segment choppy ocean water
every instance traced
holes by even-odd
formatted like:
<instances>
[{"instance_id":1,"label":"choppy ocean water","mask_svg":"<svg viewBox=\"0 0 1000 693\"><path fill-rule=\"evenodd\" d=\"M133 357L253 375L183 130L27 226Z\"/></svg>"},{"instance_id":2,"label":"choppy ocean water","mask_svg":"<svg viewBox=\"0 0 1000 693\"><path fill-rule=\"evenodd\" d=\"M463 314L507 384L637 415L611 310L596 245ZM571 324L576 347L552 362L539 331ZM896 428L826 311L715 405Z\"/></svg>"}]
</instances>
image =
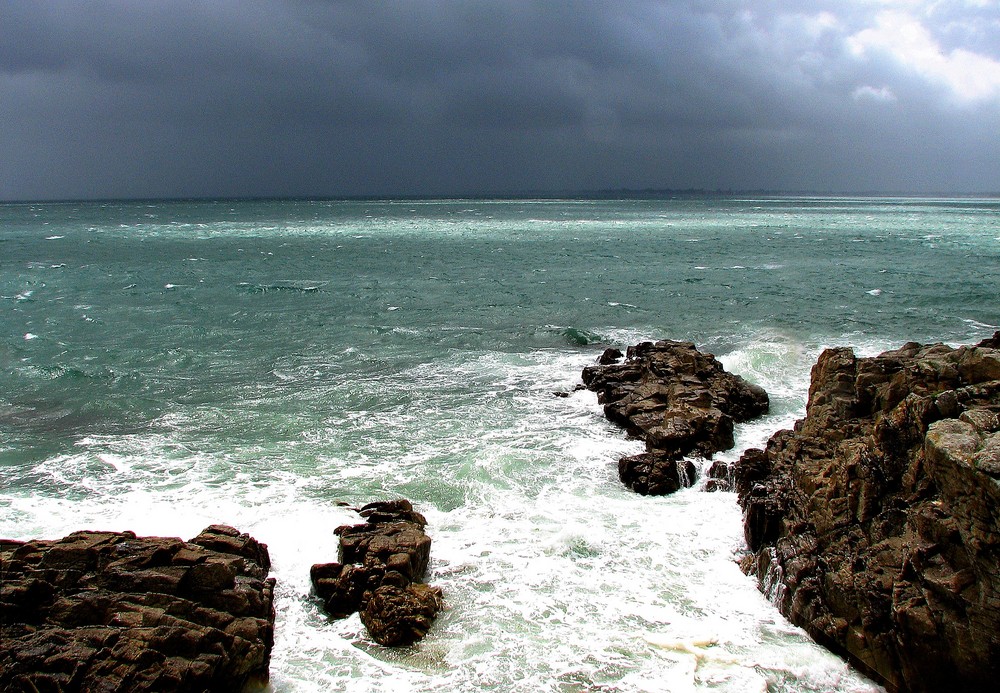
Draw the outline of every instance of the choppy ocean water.
<instances>
[{"instance_id":1,"label":"choppy ocean water","mask_svg":"<svg viewBox=\"0 0 1000 693\"><path fill-rule=\"evenodd\" d=\"M616 460L642 447L605 421L591 392L560 398L604 348L655 338L690 339L772 394L771 415L740 428L730 460L803 414L811 364L824 346L848 344L869 355L911 340L969 344L1000 330L1000 201L990 199L729 198L650 201L231 201L3 204L0 215L0 537L56 537L77 529L110 529L189 538L209 523L229 523L269 544L278 584L272 686L275 691L869 691L878 689L786 622L735 565L743 540L734 494L687 490L668 498L639 498L617 483ZM408 496L428 518L434 544L428 581L443 588L448 606L424 643L394 652L372 644L357 618L330 622L309 596L308 566L336 559L335 527L358 519L336 502L357 503Z\"/></svg>"}]
</instances>

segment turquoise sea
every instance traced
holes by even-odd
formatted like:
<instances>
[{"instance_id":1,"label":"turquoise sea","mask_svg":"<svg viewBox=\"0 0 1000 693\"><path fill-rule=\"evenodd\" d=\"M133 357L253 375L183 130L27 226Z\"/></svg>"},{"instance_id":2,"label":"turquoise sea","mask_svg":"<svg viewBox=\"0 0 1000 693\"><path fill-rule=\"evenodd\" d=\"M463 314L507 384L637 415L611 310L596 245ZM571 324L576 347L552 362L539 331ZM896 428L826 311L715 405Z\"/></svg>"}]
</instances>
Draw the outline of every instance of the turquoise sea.
<instances>
[{"instance_id":1,"label":"turquoise sea","mask_svg":"<svg viewBox=\"0 0 1000 693\"><path fill-rule=\"evenodd\" d=\"M689 339L771 393L771 414L739 429L730 460L803 414L811 364L824 346L851 345L867 355L910 341L976 342L1000 328L1000 199L724 197L651 200L182 201L1 204L0 209L0 537L53 538L78 529L106 529L189 538L210 523L228 523L269 544L277 580L277 631L270 683L274 691L870 691L878 689L788 624L737 568L743 532L734 494L689 489L667 498L640 498L616 480L617 457L642 448L604 420L593 393L570 392L603 349L653 338ZM443 588L448 605L427 639L413 648L387 651L370 641L357 617L330 622L309 595L308 566L336 559L335 527L358 519L341 505L401 496L409 497L428 518L433 544L429 581Z\"/></svg>"}]
</instances>

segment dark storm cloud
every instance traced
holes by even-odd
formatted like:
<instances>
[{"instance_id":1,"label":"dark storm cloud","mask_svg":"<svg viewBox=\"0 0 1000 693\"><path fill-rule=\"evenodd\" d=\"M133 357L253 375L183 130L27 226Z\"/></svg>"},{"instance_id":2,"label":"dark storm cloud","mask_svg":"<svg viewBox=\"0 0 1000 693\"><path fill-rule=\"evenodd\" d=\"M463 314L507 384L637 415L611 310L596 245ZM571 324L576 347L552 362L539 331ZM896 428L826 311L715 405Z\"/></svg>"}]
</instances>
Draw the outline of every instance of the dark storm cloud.
<instances>
[{"instance_id":1,"label":"dark storm cloud","mask_svg":"<svg viewBox=\"0 0 1000 693\"><path fill-rule=\"evenodd\" d=\"M409 193L443 193L620 187L713 187L848 190L1000 190L1000 7L991 0L814 2L699 0L652 2L217 2L8 2L0 10L0 197Z\"/></svg>"}]
</instances>

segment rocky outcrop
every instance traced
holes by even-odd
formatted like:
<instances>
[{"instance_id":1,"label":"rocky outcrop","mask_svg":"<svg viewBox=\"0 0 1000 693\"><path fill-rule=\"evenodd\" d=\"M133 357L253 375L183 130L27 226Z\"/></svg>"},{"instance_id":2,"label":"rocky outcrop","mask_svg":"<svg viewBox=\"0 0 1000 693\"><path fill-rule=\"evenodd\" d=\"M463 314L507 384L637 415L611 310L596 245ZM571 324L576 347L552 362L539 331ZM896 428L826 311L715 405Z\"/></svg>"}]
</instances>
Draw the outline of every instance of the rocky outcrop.
<instances>
[{"instance_id":1,"label":"rocky outcrop","mask_svg":"<svg viewBox=\"0 0 1000 693\"><path fill-rule=\"evenodd\" d=\"M793 429L775 433L764 450L747 450L736 467L736 482L751 554L744 565L790 620L806 629L815 639L842 654L893 691L994 691L1000 680L1000 349L1000 333L979 345L954 349L941 344L926 346L913 343L872 358L857 358L849 348L825 350L813 368L806 416Z\"/></svg>"},{"instance_id":2,"label":"rocky outcrop","mask_svg":"<svg viewBox=\"0 0 1000 693\"><path fill-rule=\"evenodd\" d=\"M266 546L228 526L212 525L188 543L176 538L138 537L132 532L75 532L60 540L0 541L0 690L49 691L237 691L267 682L274 627L273 579L266 578L270 565Z\"/></svg>"},{"instance_id":3,"label":"rocky outcrop","mask_svg":"<svg viewBox=\"0 0 1000 693\"><path fill-rule=\"evenodd\" d=\"M646 441L646 453L622 458L619 462L619 476L626 485L644 495L664 495L690 485L695 481L695 466L682 458L689 455L708 456L734 446L734 425L767 413L769 399L763 389L725 371L713 355L698 351L692 342L663 341L642 343L628 348L624 361L619 363L621 353L617 350L607 350L596 364L583 370L583 385L596 392L608 419L624 427L629 434Z\"/></svg>"},{"instance_id":4,"label":"rocky outcrop","mask_svg":"<svg viewBox=\"0 0 1000 693\"><path fill-rule=\"evenodd\" d=\"M338 562L312 565L311 578L316 594L323 600L326 611L335 618L343 618L360 611L361 620L374 640L382 645L397 646L412 644L425 636L443 605L441 590L422 583L429 560L431 540L424 531L426 520L406 499L372 503L361 508L360 513L368 521L364 524L338 527L335 531L340 537Z\"/></svg>"}]
</instances>

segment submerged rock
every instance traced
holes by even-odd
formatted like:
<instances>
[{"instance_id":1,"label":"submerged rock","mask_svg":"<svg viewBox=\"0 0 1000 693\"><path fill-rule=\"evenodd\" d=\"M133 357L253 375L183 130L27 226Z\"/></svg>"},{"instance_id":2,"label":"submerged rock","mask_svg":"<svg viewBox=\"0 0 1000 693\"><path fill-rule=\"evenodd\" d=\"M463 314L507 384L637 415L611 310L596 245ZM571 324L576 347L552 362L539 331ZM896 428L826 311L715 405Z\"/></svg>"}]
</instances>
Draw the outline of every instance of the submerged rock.
<instances>
[{"instance_id":1,"label":"submerged rock","mask_svg":"<svg viewBox=\"0 0 1000 693\"><path fill-rule=\"evenodd\" d=\"M955 349L939 344L925 346L913 343L872 358L857 358L849 348L827 349L813 368L806 416L791 430L776 432L764 450L747 450L736 467L736 482L750 555L743 565L787 617L822 642L895 691L994 691L1000 678L1000 358L1000 333L979 345Z\"/></svg>"},{"instance_id":2,"label":"submerged rock","mask_svg":"<svg viewBox=\"0 0 1000 693\"><path fill-rule=\"evenodd\" d=\"M338 527L335 531L340 537L338 562L312 565L311 578L315 592L324 602L324 608L333 618L344 618L357 611L373 639L382 645L397 646L412 644L425 636L443 605L441 590L421 583L429 561L431 540L424 531L426 519L405 499L372 503L363 507L359 513L368 521L364 524Z\"/></svg>"},{"instance_id":3,"label":"submerged rock","mask_svg":"<svg viewBox=\"0 0 1000 693\"><path fill-rule=\"evenodd\" d=\"M597 364L583 369L583 382L588 389L595 391L608 419L624 427L629 434L646 441L646 453L619 461L619 476L625 485L642 494L663 495L695 482L694 464L680 461L687 455L709 456L734 445L734 425L762 415L768 411L768 397L764 390L725 370L713 355L698 351L692 342L663 341L642 343L628 348L624 361L620 363L621 351L607 350Z\"/></svg>"},{"instance_id":4,"label":"submerged rock","mask_svg":"<svg viewBox=\"0 0 1000 693\"><path fill-rule=\"evenodd\" d=\"M274 631L273 578L266 578L270 565L266 546L230 527L215 524L187 543L177 538L137 537L133 532L75 532L60 540L0 541L1 584L0 589L0 690L51 691L115 691L119 690L232 691L266 684Z\"/></svg>"}]
</instances>

